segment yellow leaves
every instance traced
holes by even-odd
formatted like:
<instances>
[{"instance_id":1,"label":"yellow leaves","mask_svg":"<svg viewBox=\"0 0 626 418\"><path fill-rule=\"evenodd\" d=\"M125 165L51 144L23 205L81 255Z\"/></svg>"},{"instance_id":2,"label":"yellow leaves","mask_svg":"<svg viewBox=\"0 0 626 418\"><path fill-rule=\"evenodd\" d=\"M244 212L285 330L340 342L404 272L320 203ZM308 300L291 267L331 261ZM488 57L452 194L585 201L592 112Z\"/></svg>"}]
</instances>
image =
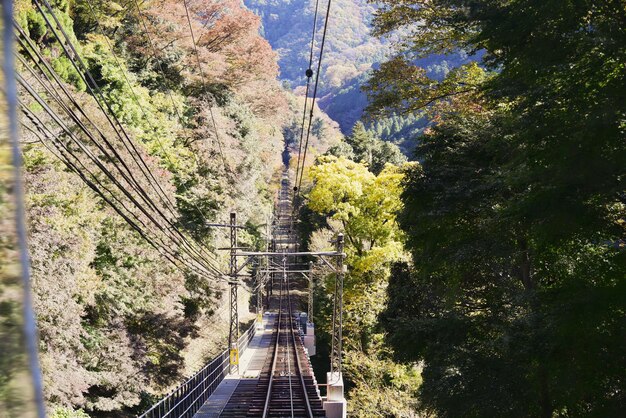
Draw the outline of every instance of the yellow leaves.
<instances>
[{"instance_id":1,"label":"yellow leaves","mask_svg":"<svg viewBox=\"0 0 626 418\"><path fill-rule=\"evenodd\" d=\"M320 164L310 168L309 175L314 185L309 195L309 207L319 213L336 213L339 219L347 220L348 216L354 213L356 209L352 203L364 194L363 186L372 181L374 177L363 164L359 164L342 157L326 156L319 159Z\"/></svg>"},{"instance_id":2,"label":"yellow leaves","mask_svg":"<svg viewBox=\"0 0 626 418\"><path fill-rule=\"evenodd\" d=\"M374 342L368 353L358 350L347 351L345 357L345 375L354 383L354 388L350 392L349 411L350 417L415 417L416 403L415 394L422 382L420 370L416 365L410 364L406 365L395 363L390 359L381 343L382 335L373 335Z\"/></svg>"},{"instance_id":3,"label":"yellow leaves","mask_svg":"<svg viewBox=\"0 0 626 418\"><path fill-rule=\"evenodd\" d=\"M401 241L393 240L389 240L387 244L383 246L376 246L365 252L363 256L353 258L352 270L355 274L371 272L374 271L391 262L403 260L408 258L407 254L405 253L403 244Z\"/></svg>"},{"instance_id":4,"label":"yellow leaves","mask_svg":"<svg viewBox=\"0 0 626 418\"><path fill-rule=\"evenodd\" d=\"M125 10L123 6L118 2L114 1L109 1L108 3L108 7L111 11L116 12L121 12Z\"/></svg>"},{"instance_id":5,"label":"yellow leaves","mask_svg":"<svg viewBox=\"0 0 626 418\"><path fill-rule=\"evenodd\" d=\"M382 268L390 262L404 257L402 234L395 221L397 212L403 207L400 198L405 168L387 164L378 177L369 172L364 164L354 162L343 157L326 156L320 158L317 165L313 166L310 171L313 186L308 196L309 200L308 206L314 211L340 223L336 229L346 233L346 250L351 270L358 274L375 271Z\"/></svg>"}]
</instances>

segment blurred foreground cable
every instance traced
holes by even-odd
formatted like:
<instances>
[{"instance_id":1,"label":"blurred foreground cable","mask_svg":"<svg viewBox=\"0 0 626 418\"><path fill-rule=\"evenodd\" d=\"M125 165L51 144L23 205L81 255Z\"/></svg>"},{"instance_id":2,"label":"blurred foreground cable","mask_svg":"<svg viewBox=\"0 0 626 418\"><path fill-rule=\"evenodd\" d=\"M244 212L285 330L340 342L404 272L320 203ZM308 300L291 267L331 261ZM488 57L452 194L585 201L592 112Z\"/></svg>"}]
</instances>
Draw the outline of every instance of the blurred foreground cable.
<instances>
[{"instance_id":1,"label":"blurred foreground cable","mask_svg":"<svg viewBox=\"0 0 626 418\"><path fill-rule=\"evenodd\" d=\"M19 249L19 260L21 269L23 292L24 336L29 362L29 366L32 379L37 412L40 418L45 418L45 409L43 397L42 377L38 359L37 328L32 303L30 273L30 263L27 246L24 205L24 194L21 175L22 162L19 143L17 111L18 107L13 50L14 46L13 21L13 0L2 0L3 59L3 68L7 109L8 131L11 145L12 161L14 169L14 181L13 188L15 199L15 214L17 238Z\"/></svg>"}]
</instances>

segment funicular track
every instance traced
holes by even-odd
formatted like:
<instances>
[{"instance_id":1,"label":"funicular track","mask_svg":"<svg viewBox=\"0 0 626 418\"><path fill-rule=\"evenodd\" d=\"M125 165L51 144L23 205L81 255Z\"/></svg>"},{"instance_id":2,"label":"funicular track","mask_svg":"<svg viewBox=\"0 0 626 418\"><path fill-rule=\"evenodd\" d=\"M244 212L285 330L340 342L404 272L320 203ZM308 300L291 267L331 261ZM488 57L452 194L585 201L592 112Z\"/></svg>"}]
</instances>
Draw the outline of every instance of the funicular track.
<instances>
[{"instance_id":1,"label":"funicular track","mask_svg":"<svg viewBox=\"0 0 626 418\"><path fill-rule=\"evenodd\" d=\"M289 291L289 282L286 278L280 282L279 301L279 307L275 324L273 340L273 348L268 354L265 365L256 387L247 417L321 417L325 416L313 376L302 343L300 333L293 315L292 303Z\"/></svg>"},{"instance_id":2,"label":"funicular track","mask_svg":"<svg viewBox=\"0 0 626 418\"><path fill-rule=\"evenodd\" d=\"M298 317L294 315L297 308L297 300L292 293L297 289L296 273L290 273L290 268L297 266L296 261L288 263L281 253L295 250L296 240L292 232L292 223L290 183L286 175L283 175L277 205L277 216L272 238L275 255L270 257L270 262L279 272L272 273L272 282L275 287L269 308L273 313L273 326L269 348L257 379L242 380L220 416L245 417L324 417L325 413L310 362L304 347Z\"/></svg>"},{"instance_id":3,"label":"funicular track","mask_svg":"<svg viewBox=\"0 0 626 418\"><path fill-rule=\"evenodd\" d=\"M286 267L282 275L278 275L279 287L278 303L272 343L272 347L268 352L264 367L258 381L247 416L252 417L321 417L325 415L310 364L302 342L301 332L295 319L291 294L289 271ZM295 245L291 229L292 225L291 201L289 197L290 185L285 177L282 182L278 205L279 211L278 223L274 236L275 244L282 248L276 248L277 252L293 249Z\"/></svg>"}]
</instances>

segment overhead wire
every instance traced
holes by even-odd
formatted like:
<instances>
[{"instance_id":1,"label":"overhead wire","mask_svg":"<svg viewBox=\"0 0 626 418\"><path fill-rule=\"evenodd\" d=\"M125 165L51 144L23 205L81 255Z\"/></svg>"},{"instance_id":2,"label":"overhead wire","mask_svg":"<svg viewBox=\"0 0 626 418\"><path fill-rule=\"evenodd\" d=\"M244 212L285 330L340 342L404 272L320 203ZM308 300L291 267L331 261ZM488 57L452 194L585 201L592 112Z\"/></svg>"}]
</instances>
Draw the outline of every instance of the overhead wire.
<instances>
[{"instance_id":1,"label":"overhead wire","mask_svg":"<svg viewBox=\"0 0 626 418\"><path fill-rule=\"evenodd\" d=\"M39 62L33 57L32 52L38 53L36 49L26 51L35 62L46 79L50 82L50 86L46 85L23 60L18 54L18 57L25 67L46 91L69 116L77 125L90 139L98 148L112 163L119 171L119 168L107 152L95 139L83 123L67 105L63 102L50 79L48 73L56 75L49 65L47 67L48 72L41 68L40 63L42 62L47 65L46 61L40 56ZM61 81L55 78L59 86L67 93L71 101L73 98L65 88ZM93 159L96 164L101 163L98 158L93 156L87 149L82 149ZM191 248L195 252L192 244L181 234L181 238L185 240L186 247ZM122 187L118 184L122 191L126 191L126 187ZM24 48L24 45L18 36L18 40ZM178 244L180 244L179 240L173 239ZM76 142L79 146L83 145L79 142ZM134 203L141 208L136 201ZM115 180L114 176L109 178ZM103 137L106 142L106 136ZM19 30L19 25L16 25ZM36 99L38 97L32 96ZM85 115L86 119L89 117ZM120 170L122 174L124 173Z\"/></svg>"},{"instance_id":2,"label":"overhead wire","mask_svg":"<svg viewBox=\"0 0 626 418\"><path fill-rule=\"evenodd\" d=\"M88 169L72 151L72 150L54 140L53 135L41 120L24 105L22 110L26 117L33 122L37 129L34 129L23 123L24 127L38 137L40 141L48 150L71 170L75 173L112 208L134 229L151 245L162 255L163 255L176 266L177 263L170 258L170 254L163 254L161 245L156 244L138 224L143 221L135 222L128 213L132 213L110 190L98 180L96 175ZM103 193L100 186L114 197L112 199ZM122 207L126 212L122 211L112 200L117 200ZM85 171L95 180L93 181L85 176ZM75 159L77 163L73 163L68 153ZM52 144L53 148L48 144L48 140ZM80 170L78 164L82 167Z\"/></svg>"},{"instance_id":3,"label":"overhead wire","mask_svg":"<svg viewBox=\"0 0 626 418\"><path fill-rule=\"evenodd\" d=\"M38 137L45 147L71 170L76 173L79 177L111 207L157 251L161 255L183 273L186 271L178 264L182 264L188 269L197 274L207 275L204 271L200 270L195 266L187 264L184 260L180 260L176 255L171 253L166 246L157 244L146 232L145 230L140 227L108 197L94 184L98 182L97 177L95 183L86 177L83 171L76 166L66 154L72 151L54 142L53 138L48 138L53 145L56 151L48 145L46 140L39 135L43 133L46 137L49 132L46 128L40 128L38 132L27 125L23 124L24 127ZM23 107L22 109L26 116L30 118L37 118L36 115L32 114L27 107ZM85 171L89 171L80 161L77 157L76 160L83 168Z\"/></svg>"},{"instance_id":4,"label":"overhead wire","mask_svg":"<svg viewBox=\"0 0 626 418\"><path fill-rule=\"evenodd\" d=\"M125 175L124 171L126 171L130 175L131 171L119 154L116 151L114 147L112 147L110 143L108 145L109 147L123 166L125 170L121 170L119 166L116 166L125 179L125 181L137 191L145 202L159 213L159 214L166 222L170 224L171 228L179 235L181 239L185 241L184 243L178 242L179 245L188 246L187 250L189 250L193 253L198 251L197 250L194 245L190 243L186 237L181 232L169 219L169 218L162 213L158 205L151 199L146 191L142 189L139 183L132 176ZM98 95L90 85L89 81L85 77L82 72L79 66L74 62L72 54L69 53L68 48L69 46L74 53L76 57L81 63L86 73L90 80L95 86L97 89L97 85L88 70L80 58L80 57L71 43L71 40L67 36L67 34L64 34L65 38L68 43L68 47L65 46L63 42L54 29L54 28L42 9L37 0L35 0L35 4L37 5L40 12L44 17L48 25L52 30L58 42L60 43L66 54L84 80L86 85L89 87L94 97L98 96ZM134 146L130 148L125 144L127 150L131 155L138 166L139 164L140 170L142 165L132 152L137 150ZM63 30L56 17L53 10L50 7L46 0L43 0L45 3L48 10L60 29ZM221 273L218 269L213 266L209 264L208 268L213 271L214 276L221 277ZM124 141L124 139L117 128L115 124L109 119L112 127L120 137L121 140ZM151 186L154 188L154 185L150 182L150 178L154 179L154 176L149 173L149 174L142 170ZM106 140L106 136L102 134L97 127L97 125L92 123L102 138ZM106 112L99 101L97 99L96 101L101 109L107 117ZM115 160L109 155L105 151L105 156L107 154L111 161ZM61 86L64 90L66 94L69 93L61 84ZM130 140L125 132L123 132L129 142ZM77 105L77 104L69 94L70 99ZM32 49L36 52L36 50L32 44L31 45ZM47 76L46 71L42 70L43 74ZM82 127L86 133L88 132L83 125ZM53 75L54 73L49 67L48 69ZM104 96L100 95L100 99L104 100ZM45 63L42 57L39 57L40 60ZM106 106L112 111L107 102ZM30 53L30 49L25 47L25 51L26 49ZM121 123L117 122L118 126L121 127ZM158 224L154 219L153 218L153 223ZM201 264L207 264L206 260ZM75 118L75 122L79 120L78 118ZM144 161L145 168L148 168ZM203 248L201 244L199 248ZM80 122L79 126L83 124ZM102 153L103 149L100 148ZM84 113L82 114L86 117ZM77 107L80 109L80 106Z\"/></svg>"},{"instance_id":5,"label":"overhead wire","mask_svg":"<svg viewBox=\"0 0 626 418\"><path fill-rule=\"evenodd\" d=\"M36 6L70 61L80 75L90 92L96 99L97 104L101 109L107 120L118 135L124 147L138 166L141 172L148 180L150 184L161 198L170 203L169 199L148 167L145 161L140 155L134 143L128 135L108 102L106 101L103 93L94 79L89 69L85 64L82 59L65 30L59 21L57 16L47 0L33 0ZM42 2L55 22L58 30L64 36L65 44L61 39L41 7L40 2ZM132 174L123 161L122 163L132 178ZM67 48L71 49L71 55Z\"/></svg>"},{"instance_id":6,"label":"overhead wire","mask_svg":"<svg viewBox=\"0 0 626 418\"><path fill-rule=\"evenodd\" d=\"M139 166L139 163L124 140L124 137L134 151L138 152L132 140L131 140L108 103L106 101L101 91L88 68L84 63L73 45L71 40L61 25L56 15L47 0L35 0L37 6L57 40L65 51L67 56L75 67L94 96L99 96L106 106L119 127L122 130L123 136L120 135L120 139L129 153ZM54 20L59 30L63 35L67 43L67 46L72 50L74 57L71 56L60 38L45 15L38 2L43 1ZM184 236L177 226L161 213L160 214L173 229L177 234L184 238ZM96 100L99 106L113 127L117 131L116 127L106 113L100 102ZM170 205L170 211L174 217L176 209L172 202L166 199ZM144 193L149 202L156 210L160 212L160 208L153 203L148 195ZM82 74L80 69L73 59L75 56L89 80ZM200 245L205 257L209 256L213 257L213 255L207 251ZM152 174L141 157L139 157L146 169ZM212 265L212 270L220 271ZM90 87L89 81L93 84L94 89ZM156 183L163 194L163 189ZM145 173L140 164L140 170ZM146 176L151 185L149 176ZM156 182L153 175L152 179Z\"/></svg>"},{"instance_id":7,"label":"overhead wire","mask_svg":"<svg viewBox=\"0 0 626 418\"><path fill-rule=\"evenodd\" d=\"M322 61L326 39L331 6L333 0L328 0L321 42L316 74L312 100L311 101L310 115L308 123L307 131L302 162L302 169L300 173L300 177L295 194L294 201L296 200L300 193L301 185L302 185L303 173L307 155L309 139L310 137L313 117L315 102L317 97Z\"/></svg>"},{"instance_id":8,"label":"overhead wire","mask_svg":"<svg viewBox=\"0 0 626 418\"><path fill-rule=\"evenodd\" d=\"M134 100L139 107L144 117L148 121L150 121L146 111L134 89L131 83L126 70L121 64L116 52L108 38L103 32L101 28L94 10L90 2L87 2L92 18L96 21L96 25L105 39L105 40L114 59L116 66L120 72L122 72L124 79L130 90ZM158 135L156 137L157 144L161 150L165 158L171 166L175 165L165 148ZM203 211L191 200L190 205L200 216L205 223L208 223L209 221ZM174 100L170 90L168 90L167 93L171 101L181 125L184 125L184 121L178 111ZM148 32L144 33L152 46L152 41ZM188 188L183 184L181 184L181 188L186 192L188 192ZM166 77L159 62L159 68L163 77ZM209 254L211 258L215 258L214 254ZM144 27L147 31L147 28L144 23ZM220 145L220 154L221 152L221 143Z\"/></svg>"},{"instance_id":9,"label":"overhead wire","mask_svg":"<svg viewBox=\"0 0 626 418\"><path fill-rule=\"evenodd\" d=\"M304 96L304 105L303 114L299 144L299 148L296 169L294 188L296 187L300 168L301 157L303 145L305 125L307 113L307 104L309 93L311 79L313 75L312 67L315 37L317 29L317 21L319 4L319 0L316 0L314 14L310 46L309 61L307 69L305 72L307 78L305 95Z\"/></svg>"},{"instance_id":10,"label":"overhead wire","mask_svg":"<svg viewBox=\"0 0 626 418\"><path fill-rule=\"evenodd\" d=\"M133 142L129 137L107 101L88 68L84 63L58 20L56 14L50 6L47 0L42 0L55 22L57 27L64 37L66 42L62 40L49 20L39 4L39 0L34 0L36 5L54 36L63 49L66 55L78 73L92 95L96 100L96 102L127 151L146 178L151 187L156 191L159 196L169 201L163 190L152 174L147 165L139 153ZM115 148L107 141L105 136L100 132L100 135L105 141L115 156L120 162L126 172L119 171L128 182L137 191L144 196L146 202L156 210L160 208L142 188L127 164ZM98 125L91 123L99 131ZM105 107L109 110L110 116L104 108ZM72 51L71 55L68 48Z\"/></svg>"},{"instance_id":11,"label":"overhead wire","mask_svg":"<svg viewBox=\"0 0 626 418\"><path fill-rule=\"evenodd\" d=\"M203 265L196 261L191 263L185 258L181 258L181 253L172 250L157 234L147 231L145 223L127 208L121 200L105 186L103 188L111 194L109 198L98 186L103 186L94 173L90 171L81 163L79 158L71 152L69 148L62 146L55 142L54 145L64 156L61 156L53 152L66 166L79 175L84 182L93 190L111 207L134 229L152 246L156 249L158 253L180 270L182 270L179 264L183 265L191 272L205 276L210 274ZM72 154L77 163L73 163L67 154ZM93 179L91 181L85 174L85 170ZM50 146L46 146L45 141L41 139L45 146L50 150ZM82 169L78 168L77 164L81 165ZM120 207L128 211L128 213L123 211ZM118 206L114 201L119 202ZM40 129L45 133L45 129Z\"/></svg>"},{"instance_id":12,"label":"overhead wire","mask_svg":"<svg viewBox=\"0 0 626 418\"><path fill-rule=\"evenodd\" d=\"M53 143L64 155L63 161L74 171L117 212L122 216L125 221L153 246L158 250L163 249L171 256L176 257L176 254L170 250L166 244L160 238L161 246L155 244L154 240L149 237L146 231L148 227L136 214L126 207L119 197L103 184L93 172L85 166L75 152L66 145L59 141ZM19 82L55 122L79 147L82 151L86 151L85 147L75 138L74 134L70 129L61 119L59 115L54 112L41 96L18 74L17 78ZM53 136L51 132L47 127L45 123L30 111L24 103L21 108L28 118L34 121L36 128L49 138ZM197 266L183 262L189 266L192 271L205 275L209 274L202 262L192 257L197 264L202 266L204 270L198 270ZM132 197L128 198L141 210L144 215L154 222L154 220L148 212L139 204ZM82 168L82 170L75 164L70 161L66 154L59 148L59 144L68 153L73 157ZM106 168L100 165L99 168L111 179L111 174ZM95 185L96 183L111 195L111 198L107 197L102 190ZM158 224L155 224L159 230L172 239ZM127 211L122 211L113 201L114 200ZM86 171L94 180L89 180L85 175ZM112 182L119 186L114 178ZM136 221L131 220L130 217L134 217ZM142 228L137 224L141 224Z\"/></svg>"}]
</instances>

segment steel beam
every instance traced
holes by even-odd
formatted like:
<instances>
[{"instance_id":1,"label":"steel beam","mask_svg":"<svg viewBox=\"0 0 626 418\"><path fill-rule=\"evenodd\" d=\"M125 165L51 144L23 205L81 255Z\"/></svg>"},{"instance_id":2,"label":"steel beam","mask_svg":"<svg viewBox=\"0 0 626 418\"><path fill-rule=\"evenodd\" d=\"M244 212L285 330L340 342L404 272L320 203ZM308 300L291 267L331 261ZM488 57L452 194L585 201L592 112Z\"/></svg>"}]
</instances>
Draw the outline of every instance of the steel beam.
<instances>
[{"instance_id":1,"label":"steel beam","mask_svg":"<svg viewBox=\"0 0 626 418\"><path fill-rule=\"evenodd\" d=\"M276 256L281 255L287 257L315 256L327 256L331 257L334 256L341 257L345 257L345 254L342 252L317 252L247 252L237 252L235 255L239 257L262 256Z\"/></svg>"},{"instance_id":2,"label":"steel beam","mask_svg":"<svg viewBox=\"0 0 626 418\"><path fill-rule=\"evenodd\" d=\"M313 293L314 287L312 271L312 262L309 262L309 271L311 271L311 278L307 277L303 272L303 274L307 279L309 283L308 292L307 316L307 321L311 323L314 323L313 318Z\"/></svg>"},{"instance_id":3,"label":"steel beam","mask_svg":"<svg viewBox=\"0 0 626 418\"><path fill-rule=\"evenodd\" d=\"M336 243L336 252L342 255L336 262L336 275L334 295L333 305L332 326L332 335L330 365L330 370L331 374L336 373L341 373L342 359L342 327L343 305L343 285L345 272L344 257L343 253L344 247L344 238L343 234L339 234Z\"/></svg>"},{"instance_id":4,"label":"steel beam","mask_svg":"<svg viewBox=\"0 0 626 418\"><path fill-rule=\"evenodd\" d=\"M236 258L237 236L236 213L230 213L230 243L231 247L230 258L230 314L229 340L230 360L230 374L239 373L239 353L238 344L239 332L238 309L237 256Z\"/></svg>"}]
</instances>

